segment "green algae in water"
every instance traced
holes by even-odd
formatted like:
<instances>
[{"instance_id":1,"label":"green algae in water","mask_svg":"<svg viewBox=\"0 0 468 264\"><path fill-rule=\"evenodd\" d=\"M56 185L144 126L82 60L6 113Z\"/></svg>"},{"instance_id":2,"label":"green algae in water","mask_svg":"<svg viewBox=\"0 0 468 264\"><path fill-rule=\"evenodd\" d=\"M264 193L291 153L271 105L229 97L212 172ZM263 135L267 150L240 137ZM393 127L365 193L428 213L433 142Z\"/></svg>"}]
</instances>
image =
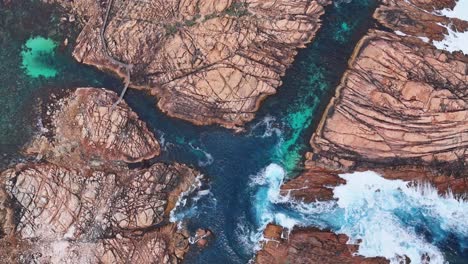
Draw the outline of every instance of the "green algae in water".
<instances>
[{"instance_id":1,"label":"green algae in water","mask_svg":"<svg viewBox=\"0 0 468 264\"><path fill-rule=\"evenodd\" d=\"M285 126L281 141L272 151L273 161L282 165L288 173L288 177L293 177L298 171L298 166L303 159L304 152L310 149L309 142L312 131L308 131L312 127L312 123L319 120L322 116L317 116L317 110L320 105L325 105L329 102L321 102L327 93L337 86L343 71L346 67L346 61L354 47L353 43L357 41L355 33L363 26L365 18L354 15L358 9L371 10L376 7L376 2L365 0L359 0L351 4L355 10L350 10L350 4L340 4L333 7L335 16L322 26L322 31L312 45L311 50L314 50L300 60L295 69L288 71L284 80L284 87L280 89L281 97L290 102L285 114L279 113L281 123ZM344 62L342 70L330 67L334 62L340 60ZM296 92L291 94L286 91L288 87L295 86ZM347 53L339 52L329 53L332 46L337 51L348 51ZM270 111L281 106L267 106Z\"/></svg>"},{"instance_id":2,"label":"green algae in water","mask_svg":"<svg viewBox=\"0 0 468 264\"><path fill-rule=\"evenodd\" d=\"M21 53L22 59L22 66L28 76L35 78L37 78L41 76L47 78L51 78L56 76L58 72L56 68L53 65L54 58L55 52L57 45L53 40L47 38L39 37L33 37L28 39L25 44Z\"/></svg>"}]
</instances>

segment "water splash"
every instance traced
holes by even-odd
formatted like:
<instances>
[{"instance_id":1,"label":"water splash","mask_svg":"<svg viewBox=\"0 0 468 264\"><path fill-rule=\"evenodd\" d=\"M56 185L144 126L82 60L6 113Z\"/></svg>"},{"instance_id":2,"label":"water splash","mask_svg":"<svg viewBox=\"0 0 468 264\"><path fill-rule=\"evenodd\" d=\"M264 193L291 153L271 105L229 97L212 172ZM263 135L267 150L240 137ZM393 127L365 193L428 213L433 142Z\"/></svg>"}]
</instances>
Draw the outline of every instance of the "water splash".
<instances>
[{"instance_id":1,"label":"water splash","mask_svg":"<svg viewBox=\"0 0 468 264\"><path fill-rule=\"evenodd\" d=\"M334 188L333 192L336 201L305 203L280 195L280 187L284 179L285 170L277 164L271 164L260 173L252 178L252 184L259 185L254 201L254 208L259 232L251 238L252 242L258 242L263 238L261 233L269 222L273 222L290 230L297 226L311 226L330 229L337 233L345 234L350 237L350 243L360 244L359 254L368 257L385 257L393 263L400 263L407 255L413 263L445 263L445 257L440 248L455 236L458 243L456 251L463 252L467 249L468 229L468 224L465 218L468 213L468 202L456 198L451 194L441 197L431 185L413 186L407 182L399 180L388 180L371 171L339 175L346 180L346 184Z\"/></svg>"},{"instance_id":2,"label":"water splash","mask_svg":"<svg viewBox=\"0 0 468 264\"><path fill-rule=\"evenodd\" d=\"M199 174L195 179L193 184L184 192L180 195L176 203L174 208L171 210L169 220L172 222L180 222L188 218L196 216L198 212L198 201L205 196L212 196L209 187L205 184L205 180L206 180L202 174ZM213 201L217 201L212 197L211 197Z\"/></svg>"},{"instance_id":3,"label":"water splash","mask_svg":"<svg viewBox=\"0 0 468 264\"><path fill-rule=\"evenodd\" d=\"M444 256L437 247L454 233L462 242L468 238L468 225L465 218L468 213L468 203L454 198L451 194L440 196L435 188L428 185L418 186L410 186L407 182L399 180L387 180L372 171L339 175L348 182L334 189L334 198L338 199L337 204L339 208L343 210L344 217L340 227L334 226L335 232L347 234L353 243L362 240L358 253L367 257L382 256L388 259L393 263L399 263L405 254L415 263L423 263L430 257L430 263L444 263Z\"/></svg>"},{"instance_id":4,"label":"water splash","mask_svg":"<svg viewBox=\"0 0 468 264\"><path fill-rule=\"evenodd\" d=\"M455 7L452 9L448 9L448 8L435 13L438 14L443 15L452 18L456 18L468 21L468 0L458 0Z\"/></svg>"},{"instance_id":5,"label":"water splash","mask_svg":"<svg viewBox=\"0 0 468 264\"><path fill-rule=\"evenodd\" d=\"M444 50L451 52L460 51L464 53L466 55L468 55L468 31L463 32L459 32L452 30L450 26L446 26L440 23L437 23L441 26L446 28L448 32L448 35L445 35L444 39L440 41L433 41L433 44L436 48Z\"/></svg>"}]
</instances>

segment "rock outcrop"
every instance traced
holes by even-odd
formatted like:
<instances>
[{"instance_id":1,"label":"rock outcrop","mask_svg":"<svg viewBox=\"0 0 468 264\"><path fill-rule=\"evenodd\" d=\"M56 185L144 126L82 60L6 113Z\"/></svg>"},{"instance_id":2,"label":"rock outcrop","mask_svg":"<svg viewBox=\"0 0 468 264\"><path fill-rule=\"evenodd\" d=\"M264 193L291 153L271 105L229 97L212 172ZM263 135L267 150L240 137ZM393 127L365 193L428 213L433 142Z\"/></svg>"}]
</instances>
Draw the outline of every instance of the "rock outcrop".
<instances>
[{"instance_id":1,"label":"rock outcrop","mask_svg":"<svg viewBox=\"0 0 468 264\"><path fill-rule=\"evenodd\" d=\"M380 24L402 35L416 36L427 42L435 40L440 42L448 32L448 28L460 32L468 30L468 21L438 15L436 11L446 8L452 8L456 5L454 0L439 1L429 0L387 0L375 11L374 16Z\"/></svg>"},{"instance_id":2,"label":"rock outcrop","mask_svg":"<svg viewBox=\"0 0 468 264\"><path fill-rule=\"evenodd\" d=\"M159 144L152 134L123 101L112 107L118 97L115 93L96 88L79 88L47 110L43 117L44 123L43 134L37 137L25 151L30 154L35 154L37 161L17 165L0 174L0 248L11 251L11 260L27 263L178 263L188 249L189 234L185 231L179 231L174 224L167 223L169 215L181 193L188 190L200 174L186 165L155 163L147 168L129 169L127 163L139 161L157 156L160 150Z\"/></svg>"},{"instance_id":3,"label":"rock outcrop","mask_svg":"<svg viewBox=\"0 0 468 264\"><path fill-rule=\"evenodd\" d=\"M187 120L197 124L218 124L230 128L238 128L252 119L262 100L267 96L275 93L281 83L280 79L288 66L292 63L298 48L302 48L312 40L320 25L320 17L324 12L323 6L331 2L327 0L273 0L261 1L257 0L187 1L176 0L166 1L155 0L145 1L134 1L110 0L102 2L91 0L66 1L60 0L52 0L46 2L57 2L68 8L83 21L84 27L77 40L73 55L80 62L113 72L125 79L131 87L148 90L159 98L158 107L171 116Z\"/></svg>"},{"instance_id":4,"label":"rock outcrop","mask_svg":"<svg viewBox=\"0 0 468 264\"><path fill-rule=\"evenodd\" d=\"M104 163L129 162L138 162L158 156L160 152L160 146L152 133L148 130L146 126L128 106L124 101L113 107L114 102L118 101L118 97L114 92L93 88L79 88L68 97L57 101L46 110L50 114L45 116L45 128L49 131L34 141L26 151L30 154L37 154L40 158L51 159L58 163L64 163L76 167L88 164L100 166Z\"/></svg>"},{"instance_id":5,"label":"rock outcrop","mask_svg":"<svg viewBox=\"0 0 468 264\"><path fill-rule=\"evenodd\" d=\"M436 49L416 39L379 31L372 31L361 40L338 89L335 97L330 104L324 117L311 142L317 158L325 163L347 168L354 168L362 166L389 165L429 165L452 164L453 173L466 172L465 164L468 159L468 95L465 90L468 85L468 58L449 54Z\"/></svg>"},{"instance_id":6,"label":"rock outcrop","mask_svg":"<svg viewBox=\"0 0 468 264\"><path fill-rule=\"evenodd\" d=\"M333 264L337 263L348 264L385 264L390 262L383 258L366 258L353 254L359 249L357 245L347 244L348 238L346 235L337 235L331 232L313 228L299 229L294 229L286 238L282 233L283 231L281 227L273 225L268 225L264 233L267 241L264 245L262 250L257 253L256 259L256 263L263 264L275 264L290 263L313 264L317 263L326 264Z\"/></svg>"},{"instance_id":7,"label":"rock outcrop","mask_svg":"<svg viewBox=\"0 0 468 264\"><path fill-rule=\"evenodd\" d=\"M273 224L269 224L264 232L265 240L262 249L257 254L255 263L308 263L312 264L319 263L373 263L390 263L385 258L367 258L357 255L359 245L348 244L349 238L343 234L335 234L328 230L322 230L312 227L303 228L295 227L292 231ZM333 187L345 184L345 180L338 176L342 171L328 169L310 160L306 164L304 173L282 185L280 194L296 200L308 203L316 201L325 201L333 199ZM438 175L420 168L403 167L398 169L383 169L377 170L382 176L388 179L399 179L407 181L411 184L431 183L443 194L450 190L456 195L466 195L468 188L468 183L465 179Z\"/></svg>"},{"instance_id":8,"label":"rock outcrop","mask_svg":"<svg viewBox=\"0 0 468 264\"><path fill-rule=\"evenodd\" d=\"M281 193L305 202L333 200L333 187L345 183L337 174L353 170L372 169L388 179L399 179L415 183L432 183L441 194L450 191L459 196L466 196L468 192L467 170L468 154L468 57L458 52L452 54L435 48L431 42L443 39L448 28L463 30L468 29L468 22L436 15L434 10L455 6L455 1L409 0L388 0L383 2L373 15L381 24L396 33L372 30L359 42L349 63L349 67L311 140L314 153L308 153L304 173L298 177L287 182L281 188ZM270 224L265 231L266 242L256 258L256 263L389 263L384 259L378 258L366 259L354 254L359 247L347 244L348 237L310 228L292 230L286 240L283 228Z\"/></svg>"}]
</instances>

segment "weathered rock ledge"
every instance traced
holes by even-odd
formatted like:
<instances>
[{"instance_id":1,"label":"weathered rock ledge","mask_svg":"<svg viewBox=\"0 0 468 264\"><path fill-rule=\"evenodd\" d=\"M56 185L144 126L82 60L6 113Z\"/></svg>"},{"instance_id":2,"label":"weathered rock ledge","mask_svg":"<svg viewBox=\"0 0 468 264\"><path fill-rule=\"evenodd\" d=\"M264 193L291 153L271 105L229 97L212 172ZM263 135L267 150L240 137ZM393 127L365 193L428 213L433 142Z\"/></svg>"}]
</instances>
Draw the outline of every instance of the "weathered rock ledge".
<instances>
[{"instance_id":1,"label":"weathered rock ledge","mask_svg":"<svg viewBox=\"0 0 468 264\"><path fill-rule=\"evenodd\" d=\"M124 102L112 107L118 96L113 92L92 88L79 88L50 108L44 118L45 127L42 134L27 148L26 152L35 155L37 161L17 165L0 173L0 247L3 252L8 252L0 262L43 263L178 263L188 249L189 233L177 230L175 225L168 222L169 212L173 209L180 194L189 189L200 173L182 164L169 164L157 163L147 168L129 169L126 163L139 161L157 156L160 150L159 144L152 134Z\"/></svg>"},{"instance_id":2,"label":"weathered rock ledge","mask_svg":"<svg viewBox=\"0 0 468 264\"><path fill-rule=\"evenodd\" d=\"M333 199L332 187L346 183L338 174L350 171L372 169L388 179L399 179L415 183L431 183L442 193L449 191L464 198L468 193L467 169L468 123L468 57L458 52L451 54L433 47L429 41L441 40L449 27L456 29L468 29L468 22L434 15L431 11L454 6L454 1L409 0L385 0L373 15L380 23L398 34L372 30L359 42L349 63L349 67L311 140L314 153L308 153L304 173L282 186L281 193L306 202ZM283 239L281 226L269 225L264 233L268 241L257 255L256 263L387 263L387 260L378 258L367 259L354 255L359 247L347 244L348 237L310 228L293 230L287 239Z\"/></svg>"},{"instance_id":3,"label":"weathered rock ledge","mask_svg":"<svg viewBox=\"0 0 468 264\"><path fill-rule=\"evenodd\" d=\"M446 8L453 8L455 5L455 0L444 0L440 1L426 0L384 0L379 8L374 12L374 17L379 23L401 35L406 35L418 37L424 41L429 42L434 40L439 41L443 39L448 33L448 28L461 32L468 30L468 21L438 15L436 11Z\"/></svg>"},{"instance_id":4,"label":"weathered rock ledge","mask_svg":"<svg viewBox=\"0 0 468 264\"><path fill-rule=\"evenodd\" d=\"M218 124L226 127L239 129L246 122L252 120L263 99L276 92L287 67L291 65L298 48L302 48L312 40L320 25L320 17L324 12L323 6L329 4L329 0L299 0L295 1L281 0L243 0L161 1L157 0L128 2L120 0L110 0L102 2L91 0L66 1L55 0L46 2L57 2L70 9L85 25L77 40L73 56L80 62L113 72L130 82L131 87L147 90L159 98L158 107L171 116L187 120L199 125ZM103 28L108 5L110 14Z\"/></svg>"},{"instance_id":5,"label":"weathered rock ledge","mask_svg":"<svg viewBox=\"0 0 468 264\"><path fill-rule=\"evenodd\" d=\"M304 264L308 263L313 264L334 264L338 263L343 264L385 264L390 262L383 258L365 258L354 254L357 250L359 246L347 244L348 238L346 235L337 235L328 231L324 231L314 228L310 228L302 229L298 228L293 230L290 234L285 236L281 227L273 225L268 225L264 233L267 240L262 250L257 253L256 259L256 263L265 264L299 263Z\"/></svg>"},{"instance_id":6,"label":"weathered rock ledge","mask_svg":"<svg viewBox=\"0 0 468 264\"><path fill-rule=\"evenodd\" d=\"M444 169L450 173L461 175L466 172L468 137L468 96L465 89L468 85L468 57L456 56L439 50L414 38L398 36L394 34L380 31L371 31L358 45L340 85L311 141L315 153L314 159L328 165L343 168L356 168L381 166L412 165L430 166Z\"/></svg>"}]
</instances>

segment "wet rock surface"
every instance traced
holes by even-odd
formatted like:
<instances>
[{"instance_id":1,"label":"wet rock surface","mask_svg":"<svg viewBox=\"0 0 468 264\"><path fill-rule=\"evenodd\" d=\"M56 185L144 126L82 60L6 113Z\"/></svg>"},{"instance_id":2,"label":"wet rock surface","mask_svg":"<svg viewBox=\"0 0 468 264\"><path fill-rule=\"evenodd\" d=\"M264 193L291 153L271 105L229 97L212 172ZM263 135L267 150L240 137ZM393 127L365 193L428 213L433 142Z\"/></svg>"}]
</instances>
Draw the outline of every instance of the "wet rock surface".
<instances>
[{"instance_id":1,"label":"wet rock surface","mask_svg":"<svg viewBox=\"0 0 468 264\"><path fill-rule=\"evenodd\" d=\"M261 250L257 254L255 263L357 263L390 263L384 258L367 258L357 255L359 245L348 244L348 237L343 234L336 234L328 230L322 230L312 227L303 228L296 227L291 231L270 223L264 231L265 240ZM347 182L338 175L345 172L329 169L318 163L308 160L304 172L299 176L282 185L280 194L289 197L294 200L309 203L317 201L325 201L333 199L333 188ZM437 188L442 195L450 191L457 196L466 198L468 184L465 179L445 176L420 168L400 167L402 168L388 168L375 170L385 178L390 179L397 179L408 181L409 185L425 184L429 183Z\"/></svg>"},{"instance_id":2,"label":"wet rock surface","mask_svg":"<svg viewBox=\"0 0 468 264\"><path fill-rule=\"evenodd\" d=\"M454 6L454 1L411 0L407 1L384 1L374 14L378 22L397 33L372 30L358 44L349 63L349 67L311 140L314 153L307 153L304 172L300 176L285 183L281 189L281 194L303 202L333 200L332 188L346 182L337 175L348 171L372 169L388 179L401 179L411 184L430 183L443 194L449 191L460 197L467 197L468 183L465 176L467 172L468 120L468 99L466 91L468 84L468 58L459 52L451 53L439 50L431 45L431 40L442 40L447 33L447 27L457 30L467 29L467 22L435 15L434 11ZM289 235L281 226L269 225L264 233L266 242L256 256L256 263L389 263L384 258L365 258L355 255L358 249L357 245L347 245L348 237L313 228L294 229Z\"/></svg>"},{"instance_id":3,"label":"wet rock surface","mask_svg":"<svg viewBox=\"0 0 468 264\"><path fill-rule=\"evenodd\" d=\"M0 174L0 247L11 252L11 260L26 263L178 263L188 249L188 234L168 222L169 213L173 209L180 194L189 189L200 173L182 164L170 164L156 163L146 168L129 169L127 163L157 156L161 148L152 134L124 102L112 107L117 98L116 93L94 88L80 88L57 102L44 117L44 127L42 133L27 147L27 152L36 155L36 161L18 164Z\"/></svg>"},{"instance_id":4,"label":"wet rock surface","mask_svg":"<svg viewBox=\"0 0 468 264\"><path fill-rule=\"evenodd\" d=\"M256 263L263 264L298 263L322 263L327 264L344 263L355 264L359 263L374 264L390 263L383 258L365 258L354 254L357 250L359 246L347 244L348 238L346 235L337 235L331 232L313 228L301 229L295 229L289 234L283 234L284 231L280 226L268 225L264 233L267 240L262 250L257 253L256 259Z\"/></svg>"},{"instance_id":5,"label":"wet rock surface","mask_svg":"<svg viewBox=\"0 0 468 264\"><path fill-rule=\"evenodd\" d=\"M427 0L388 0L383 2L382 5L378 8L374 14L374 18L378 20L379 23L401 35L406 35L419 37L427 42L434 40L441 41L448 32L447 28L460 32L468 30L468 21L461 20L456 18L449 18L438 14L438 11L447 8L452 8L456 5L454 0L439 1Z\"/></svg>"},{"instance_id":6,"label":"wet rock surface","mask_svg":"<svg viewBox=\"0 0 468 264\"><path fill-rule=\"evenodd\" d=\"M77 40L74 55L77 60L120 75L132 87L148 90L159 98L158 107L171 116L187 120L197 124L219 124L231 128L238 128L252 119L262 100L267 96L275 93L281 83L280 78L293 61L297 49L303 47L312 40L320 25L320 17L324 12L323 5L330 4L328 0L314 1L299 0L295 1L265 1L251 0L243 1L233 0L213 1L209 0L197 1L130 1L114 0L101 2L89 0L69 1L53 0L68 8L83 22L84 27Z\"/></svg>"}]
</instances>

